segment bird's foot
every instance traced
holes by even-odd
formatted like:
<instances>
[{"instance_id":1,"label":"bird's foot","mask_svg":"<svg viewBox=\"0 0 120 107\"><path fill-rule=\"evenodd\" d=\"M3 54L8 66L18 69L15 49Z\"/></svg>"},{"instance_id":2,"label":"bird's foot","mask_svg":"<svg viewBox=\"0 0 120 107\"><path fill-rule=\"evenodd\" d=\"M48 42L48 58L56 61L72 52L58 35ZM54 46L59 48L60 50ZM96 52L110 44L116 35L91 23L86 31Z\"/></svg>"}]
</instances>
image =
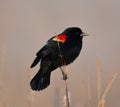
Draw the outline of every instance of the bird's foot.
<instances>
[{"instance_id":1,"label":"bird's foot","mask_svg":"<svg viewBox=\"0 0 120 107\"><path fill-rule=\"evenodd\" d=\"M63 80L67 80L68 78L67 74L63 74Z\"/></svg>"}]
</instances>

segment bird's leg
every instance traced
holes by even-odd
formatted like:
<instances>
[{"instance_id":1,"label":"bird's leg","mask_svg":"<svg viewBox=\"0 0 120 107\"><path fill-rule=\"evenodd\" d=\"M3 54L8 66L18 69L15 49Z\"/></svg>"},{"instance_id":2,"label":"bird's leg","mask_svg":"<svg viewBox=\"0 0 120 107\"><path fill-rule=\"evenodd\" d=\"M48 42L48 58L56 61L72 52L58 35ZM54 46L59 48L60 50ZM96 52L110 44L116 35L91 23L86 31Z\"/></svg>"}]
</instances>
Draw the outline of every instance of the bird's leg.
<instances>
[{"instance_id":1,"label":"bird's leg","mask_svg":"<svg viewBox=\"0 0 120 107\"><path fill-rule=\"evenodd\" d=\"M67 80L68 78L67 74L64 74L63 76L63 80Z\"/></svg>"},{"instance_id":2,"label":"bird's leg","mask_svg":"<svg viewBox=\"0 0 120 107\"><path fill-rule=\"evenodd\" d=\"M67 80L68 79L67 74L65 68L64 64L65 66L66 64L63 60L63 56L61 52L59 42L57 42L59 51L60 52L59 56L60 56L63 67L64 68L60 67L60 71L61 70L63 76L63 80Z\"/></svg>"}]
</instances>

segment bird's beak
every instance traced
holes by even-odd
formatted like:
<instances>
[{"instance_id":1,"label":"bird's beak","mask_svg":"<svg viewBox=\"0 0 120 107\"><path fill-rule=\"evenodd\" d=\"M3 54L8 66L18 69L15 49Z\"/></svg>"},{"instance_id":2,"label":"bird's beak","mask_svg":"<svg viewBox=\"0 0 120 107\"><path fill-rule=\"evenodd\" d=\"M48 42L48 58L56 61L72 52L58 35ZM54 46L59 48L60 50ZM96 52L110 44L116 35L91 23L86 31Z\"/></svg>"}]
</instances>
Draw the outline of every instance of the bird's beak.
<instances>
[{"instance_id":1,"label":"bird's beak","mask_svg":"<svg viewBox=\"0 0 120 107\"><path fill-rule=\"evenodd\" d=\"M88 36L88 34L84 32L79 36Z\"/></svg>"}]
</instances>

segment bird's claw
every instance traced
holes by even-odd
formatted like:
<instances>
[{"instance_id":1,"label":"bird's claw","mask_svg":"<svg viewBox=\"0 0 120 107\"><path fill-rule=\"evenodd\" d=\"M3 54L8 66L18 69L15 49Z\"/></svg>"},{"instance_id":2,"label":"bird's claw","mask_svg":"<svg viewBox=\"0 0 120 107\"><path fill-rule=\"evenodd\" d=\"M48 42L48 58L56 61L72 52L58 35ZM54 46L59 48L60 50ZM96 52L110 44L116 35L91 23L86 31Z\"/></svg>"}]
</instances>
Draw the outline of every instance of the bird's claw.
<instances>
[{"instance_id":1,"label":"bird's claw","mask_svg":"<svg viewBox=\"0 0 120 107\"><path fill-rule=\"evenodd\" d=\"M67 80L68 78L67 74L63 74L63 80Z\"/></svg>"}]
</instances>

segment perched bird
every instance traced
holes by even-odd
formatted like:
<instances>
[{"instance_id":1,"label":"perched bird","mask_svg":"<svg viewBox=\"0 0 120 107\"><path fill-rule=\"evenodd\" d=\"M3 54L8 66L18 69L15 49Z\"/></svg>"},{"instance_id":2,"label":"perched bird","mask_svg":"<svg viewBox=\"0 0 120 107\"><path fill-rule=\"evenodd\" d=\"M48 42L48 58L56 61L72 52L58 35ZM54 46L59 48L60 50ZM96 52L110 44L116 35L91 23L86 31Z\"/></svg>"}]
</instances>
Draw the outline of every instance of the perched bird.
<instances>
[{"instance_id":1,"label":"perched bird","mask_svg":"<svg viewBox=\"0 0 120 107\"><path fill-rule=\"evenodd\" d=\"M53 37L47 41L46 45L37 52L36 57L31 66L31 68L32 68L38 64L40 61L40 68L36 75L33 78L30 83L32 89L36 91L39 91L44 89L48 87L50 83L50 80L51 72L59 67L64 66L62 65L67 65L73 62L78 56L81 50L82 46L82 42L83 36L87 36L87 34L83 32L82 31L80 28L76 27L70 27L65 30L60 34L56 36Z\"/></svg>"}]
</instances>

